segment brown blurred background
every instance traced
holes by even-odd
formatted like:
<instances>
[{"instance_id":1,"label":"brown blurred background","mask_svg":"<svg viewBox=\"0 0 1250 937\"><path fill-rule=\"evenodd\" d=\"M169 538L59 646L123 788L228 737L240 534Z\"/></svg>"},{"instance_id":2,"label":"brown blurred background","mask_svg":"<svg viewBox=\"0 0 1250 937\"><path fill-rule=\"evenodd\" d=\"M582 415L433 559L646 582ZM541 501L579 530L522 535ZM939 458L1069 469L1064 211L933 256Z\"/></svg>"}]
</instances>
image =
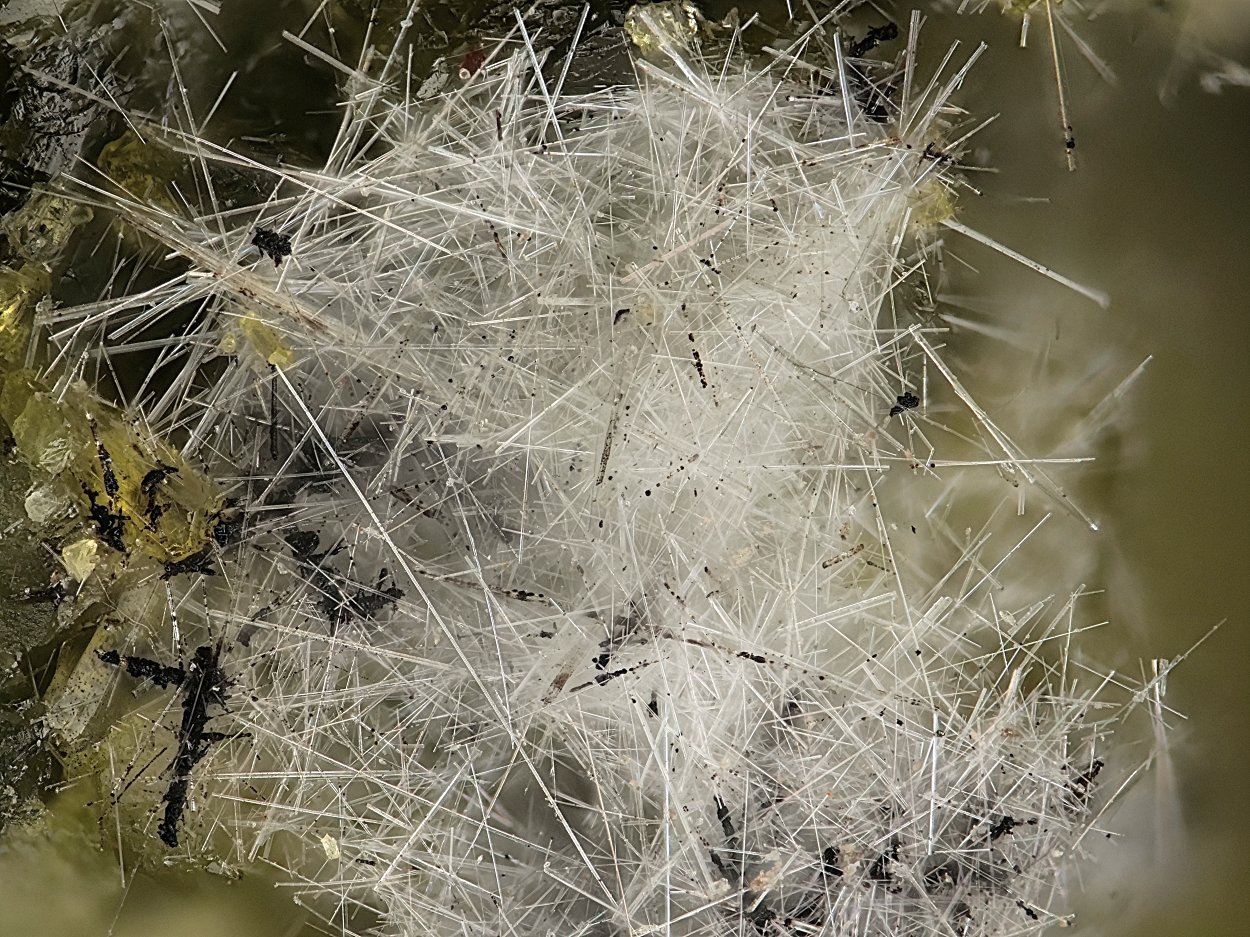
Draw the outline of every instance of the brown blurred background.
<instances>
[{"instance_id":1,"label":"brown blurred background","mask_svg":"<svg viewBox=\"0 0 1250 937\"><path fill-rule=\"evenodd\" d=\"M980 267L980 278L957 276L959 293L984 298L998 323L1029 331L1044 321L1059 348L1089 360L1106 351L1124 373L1149 354L1154 359L1127 400L1127 418L1098 453L1101 463L1078 492L1101 520L1112 622L1092 638L1093 649L1121 664L1143 657L1178 657L1220 620L1227 623L1172 674L1167 702L1189 718L1176 724L1171 751L1184 835L1152 837L1157 815L1146 785L1126 805L1117 824L1129 837L1101 857L1106 871L1089 870L1090 892L1078 908L1077 926L1088 932L1139 937L1190 934L1229 937L1250 933L1250 685L1243 671L1250 659L1250 487L1244 476L1250 445L1250 87L1209 94L1198 85L1207 60L1193 46L1198 42L1236 62L1250 63L1250 3L1196 0L1192 12L1175 3L1127 4L1079 27L1080 34L1114 70L1118 82L1108 86L1067 42L1064 53L1079 166L1071 175L1062 163L1053 73L1045 33L1035 20L1028 49L1017 49L1018 22L991 12L957 26L966 42L984 37L991 45L959 97L973 114L1002 114L979 138L996 175L975 178L986 195L961 201L961 219L1030 256L1110 294L1113 304L1104 312L973 244L950 242L959 257ZM928 42L957 31L955 23L933 20ZM1114 849L1134 851L1127 862Z\"/></svg>"}]
</instances>

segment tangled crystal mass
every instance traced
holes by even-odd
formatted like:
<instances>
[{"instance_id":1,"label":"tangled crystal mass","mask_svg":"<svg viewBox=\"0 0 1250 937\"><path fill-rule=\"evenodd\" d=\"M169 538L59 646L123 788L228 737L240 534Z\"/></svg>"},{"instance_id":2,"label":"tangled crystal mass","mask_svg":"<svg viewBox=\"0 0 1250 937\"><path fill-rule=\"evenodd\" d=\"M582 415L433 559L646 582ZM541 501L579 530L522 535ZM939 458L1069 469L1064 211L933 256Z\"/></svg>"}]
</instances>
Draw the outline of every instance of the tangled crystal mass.
<instances>
[{"instance_id":1,"label":"tangled crystal mass","mask_svg":"<svg viewBox=\"0 0 1250 937\"><path fill-rule=\"evenodd\" d=\"M60 531L68 607L93 607L100 621L80 656L58 668L45 717L72 775L98 779L101 828L126 850L228 870L274 864L335 933L375 926L393 935L1017 935L1068 922L1069 871L1115 793L1148 763L1152 751L1111 737L1139 709L1163 727L1162 670L1137 684L1091 669L1076 650L1086 617L1081 583L1048 581L987 531L995 516L1023 514L1032 527L1067 517L1071 555L1089 557L1088 526L1053 475L978 404L942 356L945 324L906 308L926 291L943 230L968 231L951 214L968 127L950 100L976 55L917 74L918 16L894 65L853 57L818 26L784 47L749 54L732 28L718 33L677 4L632 10L635 81L608 88L573 88L568 56L547 55L523 19L455 85L422 102L405 90L399 59L344 65L344 119L330 160L319 170L267 166L198 135L137 125L137 136L200 172L201 211L127 183L118 147L84 183L146 251L179 257L182 271L140 288L120 282L100 301L38 311L49 364L8 374L0 404L34 485L26 506ZM89 364L154 354L153 378L114 408L83 383ZM268 180L262 206L234 207L212 188L224 171ZM52 439L49 418L77 428Z\"/></svg>"}]
</instances>

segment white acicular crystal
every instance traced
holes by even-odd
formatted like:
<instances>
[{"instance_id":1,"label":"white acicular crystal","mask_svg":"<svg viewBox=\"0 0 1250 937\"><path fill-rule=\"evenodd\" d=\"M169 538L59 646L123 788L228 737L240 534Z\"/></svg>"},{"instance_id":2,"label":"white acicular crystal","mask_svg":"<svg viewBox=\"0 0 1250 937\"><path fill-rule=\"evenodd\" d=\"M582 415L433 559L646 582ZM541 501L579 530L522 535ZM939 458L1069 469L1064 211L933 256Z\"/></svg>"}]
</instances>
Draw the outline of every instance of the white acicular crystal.
<instances>
[{"instance_id":1,"label":"white acicular crystal","mask_svg":"<svg viewBox=\"0 0 1250 937\"><path fill-rule=\"evenodd\" d=\"M1061 861L1091 826L1105 735L1128 707L1067 676L1067 642L1081 626L1075 586L1033 581L946 521L945 501L914 512L920 482L940 475L938 448L986 441L968 471L1014 508L1019 496L995 471L1064 508L1060 490L962 392L943 385L977 429L960 434L924 420L917 391L946 377L934 328L905 322L890 292L921 258L904 256L917 206L945 187L943 161L926 157L954 78L909 84L887 124L865 75L805 62L802 44L761 64L736 56L708 63L676 39L638 63L637 85L574 93L524 45L418 111L381 88L362 95L325 170L283 172L276 197L255 226L221 235L225 216L180 223L125 205L122 211L198 268L133 303L145 310L202 301L211 272L217 297L187 349L230 348L229 364L204 381L197 350L150 422L185 433L184 453L231 477L252 521L244 543L217 556L221 574L178 606L179 625L222 640L233 739L214 744L181 840L281 859L308 889L378 908L395 934L770 934L923 935L1029 933L1065 919ZM247 244L277 244L286 235L290 255L259 257Z\"/></svg>"}]
</instances>

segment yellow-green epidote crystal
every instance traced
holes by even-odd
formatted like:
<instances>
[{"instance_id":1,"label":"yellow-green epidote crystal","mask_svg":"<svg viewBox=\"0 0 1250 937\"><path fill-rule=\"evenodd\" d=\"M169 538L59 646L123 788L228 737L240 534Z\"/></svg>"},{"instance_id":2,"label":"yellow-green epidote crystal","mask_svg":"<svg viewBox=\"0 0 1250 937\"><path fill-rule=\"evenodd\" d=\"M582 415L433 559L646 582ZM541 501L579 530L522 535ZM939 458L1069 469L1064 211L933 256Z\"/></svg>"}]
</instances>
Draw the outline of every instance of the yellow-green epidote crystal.
<instances>
[{"instance_id":1,"label":"yellow-green epidote crystal","mask_svg":"<svg viewBox=\"0 0 1250 937\"><path fill-rule=\"evenodd\" d=\"M92 217L90 210L62 196L38 190L18 209L6 215L0 228L8 242L7 263L0 266L0 372L22 362L26 354L37 308L48 296L51 285L50 267L60 258L75 230Z\"/></svg>"},{"instance_id":2,"label":"yellow-green epidote crystal","mask_svg":"<svg viewBox=\"0 0 1250 937\"><path fill-rule=\"evenodd\" d=\"M170 446L77 383L55 392L45 386L32 371L17 370L8 375L0 392L0 416L9 425L18 455L42 479L27 501L38 516L36 505L65 503L73 507L76 517L94 522L94 537L112 552L125 557L125 565L132 566L146 559L162 564L181 560L205 548L210 542L213 520L223 505L213 485ZM35 516L32 520L49 521L51 517Z\"/></svg>"},{"instance_id":3,"label":"yellow-green epidote crystal","mask_svg":"<svg viewBox=\"0 0 1250 937\"><path fill-rule=\"evenodd\" d=\"M38 191L2 221L8 248L0 268L0 433L6 440L0 487L0 558L9 572L7 593L0 597L0 698L38 709L43 732L36 738L27 716L17 716L14 728L0 724L0 755L20 744L24 752L14 763L50 758L49 741L66 776L95 787L95 800L110 816L116 833L142 853L151 851L151 815L162 797L164 758L131 782L123 810L115 801L114 779L142 746L176 747L176 707L161 693L112 693L118 670L100 659L99 651L147 652L159 641L168 657L172 645L165 578L172 565L209 550L224 502L214 484L172 446L127 412L104 400L82 381L51 383L26 366L37 314L51 305L51 286L73 234L92 214L69 198ZM102 157L123 184L134 184L152 154L123 139ZM39 790L22 772L0 772L0 801L1 823ZM21 659L31 652L56 663L49 684L38 688L20 679L30 668ZM149 186L136 193L160 203L162 190ZM161 725L161 712L173 712L174 724Z\"/></svg>"},{"instance_id":4,"label":"yellow-green epidote crystal","mask_svg":"<svg viewBox=\"0 0 1250 937\"><path fill-rule=\"evenodd\" d=\"M126 130L123 134L103 147L97 161L98 168L131 198L157 206L175 214L179 209L170 192L168 184L178 176L181 165L176 155L153 140L145 140L132 130Z\"/></svg>"},{"instance_id":5,"label":"yellow-green epidote crystal","mask_svg":"<svg viewBox=\"0 0 1250 937\"><path fill-rule=\"evenodd\" d=\"M37 304L48 292L48 274L36 264L27 264L16 270L8 267L0 267L0 365L15 363L26 353Z\"/></svg>"},{"instance_id":6,"label":"yellow-green epidote crystal","mask_svg":"<svg viewBox=\"0 0 1250 937\"><path fill-rule=\"evenodd\" d=\"M676 41L679 45L692 46L698 41L702 18L697 8L692 4L683 0L665 0L645 6L631 6L626 15L624 29L632 44L646 56L654 58L665 55L665 46Z\"/></svg>"}]
</instances>

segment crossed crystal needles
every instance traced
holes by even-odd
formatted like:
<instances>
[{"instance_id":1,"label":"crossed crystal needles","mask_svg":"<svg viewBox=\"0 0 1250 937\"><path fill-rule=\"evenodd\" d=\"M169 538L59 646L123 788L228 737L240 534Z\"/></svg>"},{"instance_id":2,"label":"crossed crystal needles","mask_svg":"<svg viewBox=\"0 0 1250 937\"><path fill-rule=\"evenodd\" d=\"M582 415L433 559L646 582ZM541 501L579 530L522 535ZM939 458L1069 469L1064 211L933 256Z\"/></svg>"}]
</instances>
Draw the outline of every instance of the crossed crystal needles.
<instances>
[{"instance_id":1,"label":"crossed crystal needles","mask_svg":"<svg viewBox=\"0 0 1250 937\"><path fill-rule=\"evenodd\" d=\"M909 51L898 69L840 55L821 65L801 41L760 64L735 51L708 64L692 36L641 10L632 21L651 37L634 86L574 92L563 87L568 62L545 62L523 27L454 89L417 110L377 83L355 70L348 120L324 170L273 169L274 194L260 210L185 214L112 194L116 214L187 261L186 271L143 293L47 315L54 352L105 334L113 356L152 342L139 334L165 315L194 311L186 330L158 346L170 387L144 391L141 415L62 467L88 498L96 536L76 567L80 589L114 603L77 666L58 684L52 723L83 773L101 773L105 824L137 851L157 836L174 857L238 868L261 859L282 867L336 928L361 907L381 913L394 933L1020 934L1066 920L1063 865L1096 826L1104 777L1128 778L1145 757L1126 746L1106 755L1106 737L1156 689L1091 677L1067 655L1081 621L1079 588L1063 600L977 541L970 546L945 512L918 504L915 481L947 471L962 491L997 493L1003 474L1041 501L1075 513L1062 489L977 406L942 360L934 327L897 325L896 284L921 270L935 240L922 227L948 220L961 138L951 139L946 101L967 69L919 83ZM947 380L975 432L928 420L915 376ZM991 466L962 468L935 455L965 445ZM183 137L210 169L237 156Z\"/></svg>"}]
</instances>

